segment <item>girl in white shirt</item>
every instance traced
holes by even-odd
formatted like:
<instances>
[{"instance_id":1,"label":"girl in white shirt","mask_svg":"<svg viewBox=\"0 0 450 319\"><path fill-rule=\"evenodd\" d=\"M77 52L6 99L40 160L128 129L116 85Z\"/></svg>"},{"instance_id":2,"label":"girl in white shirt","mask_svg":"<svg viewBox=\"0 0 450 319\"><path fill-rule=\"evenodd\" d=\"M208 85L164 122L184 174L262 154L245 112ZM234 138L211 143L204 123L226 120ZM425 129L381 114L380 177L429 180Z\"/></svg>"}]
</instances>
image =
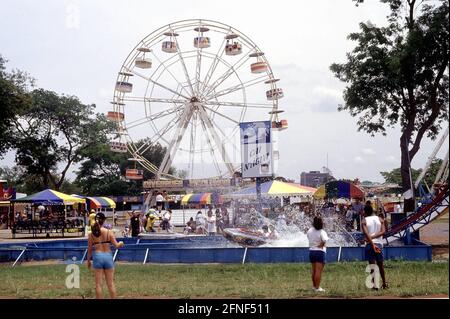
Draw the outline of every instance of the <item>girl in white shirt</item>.
<instances>
[{"instance_id":1,"label":"girl in white shirt","mask_svg":"<svg viewBox=\"0 0 450 319\"><path fill-rule=\"evenodd\" d=\"M307 233L307 237L309 242L309 256L312 267L312 272L313 290L317 292L324 292L325 290L320 287L321 275L325 264L326 252L326 243L329 239L327 233L323 229L323 222L321 217L315 216L313 222L313 227L310 228Z\"/></svg>"}]
</instances>

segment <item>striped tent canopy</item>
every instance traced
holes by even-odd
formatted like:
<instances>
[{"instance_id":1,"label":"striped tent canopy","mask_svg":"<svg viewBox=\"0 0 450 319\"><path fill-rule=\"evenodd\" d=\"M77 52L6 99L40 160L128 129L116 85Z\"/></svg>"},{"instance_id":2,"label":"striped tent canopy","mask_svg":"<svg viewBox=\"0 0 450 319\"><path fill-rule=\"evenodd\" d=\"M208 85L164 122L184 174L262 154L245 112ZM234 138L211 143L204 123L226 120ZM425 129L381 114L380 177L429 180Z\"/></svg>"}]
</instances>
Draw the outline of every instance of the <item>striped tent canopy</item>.
<instances>
[{"instance_id":1,"label":"striped tent canopy","mask_svg":"<svg viewBox=\"0 0 450 319\"><path fill-rule=\"evenodd\" d=\"M86 197L74 194L71 195L80 198L85 198L87 201L87 210L94 209L110 208L115 209L116 207L116 203L111 199L107 197Z\"/></svg>"},{"instance_id":2,"label":"striped tent canopy","mask_svg":"<svg viewBox=\"0 0 450 319\"><path fill-rule=\"evenodd\" d=\"M111 199L107 197L89 197L85 198L88 200L88 209L93 209L110 208L115 209L116 207L116 203Z\"/></svg>"},{"instance_id":3,"label":"striped tent canopy","mask_svg":"<svg viewBox=\"0 0 450 319\"><path fill-rule=\"evenodd\" d=\"M315 199L332 198L362 198L365 196L363 191L360 188L349 182L343 181L331 181L321 186L320 186L314 194Z\"/></svg>"},{"instance_id":4,"label":"striped tent canopy","mask_svg":"<svg viewBox=\"0 0 450 319\"><path fill-rule=\"evenodd\" d=\"M11 201L17 203L28 203L44 205L66 205L83 204L87 201L83 198L77 197L59 192L51 189L47 189L40 192L18 199Z\"/></svg>"},{"instance_id":5,"label":"striped tent canopy","mask_svg":"<svg viewBox=\"0 0 450 319\"><path fill-rule=\"evenodd\" d=\"M279 181L273 180L261 184L261 194L264 196L306 196L314 194L316 190L315 188L307 187L299 184L291 183L287 183ZM245 188L233 193L232 193L227 196L234 197L245 197L256 196L256 186L253 187Z\"/></svg>"},{"instance_id":6,"label":"striped tent canopy","mask_svg":"<svg viewBox=\"0 0 450 319\"><path fill-rule=\"evenodd\" d=\"M181 201L181 205L196 204L200 204L204 205L211 204L219 204L223 203L222 197L220 195L212 193L201 193L199 194L188 194L184 196L183 197Z\"/></svg>"}]
</instances>

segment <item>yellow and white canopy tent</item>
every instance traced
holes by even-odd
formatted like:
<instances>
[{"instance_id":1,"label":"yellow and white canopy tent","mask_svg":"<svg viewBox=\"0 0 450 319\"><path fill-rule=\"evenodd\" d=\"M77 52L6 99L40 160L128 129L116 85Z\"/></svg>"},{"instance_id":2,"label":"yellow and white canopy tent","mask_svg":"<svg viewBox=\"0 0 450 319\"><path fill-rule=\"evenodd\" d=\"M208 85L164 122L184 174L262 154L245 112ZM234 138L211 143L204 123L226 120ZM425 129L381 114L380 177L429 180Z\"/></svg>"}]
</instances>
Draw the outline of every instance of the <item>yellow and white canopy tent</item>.
<instances>
[{"instance_id":1,"label":"yellow and white canopy tent","mask_svg":"<svg viewBox=\"0 0 450 319\"><path fill-rule=\"evenodd\" d=\"M281 196L304 196L309 197L313 195L317 189L293 183L289 183L273 180L261 184L261 195L274 197ZM256 196L256 186L252 187L245 188L227 195L226 196L231 198L244 197L251 197Z\"/></svg>"},{"instance_id":2,"label":"yellow and white canopy tent","mask_svg":"<svg viewBox=\"0 0 450 319\"><path fill-rule=\"evenodd\" d=\"M13 200L10 202L17 203L27 203L35 205L51 206L62 205L64 206L80 204L85 204L86 202L85 198L80 198L49 189L47 189L40 192L18 199Z\"/></svg>"}]
</instances>

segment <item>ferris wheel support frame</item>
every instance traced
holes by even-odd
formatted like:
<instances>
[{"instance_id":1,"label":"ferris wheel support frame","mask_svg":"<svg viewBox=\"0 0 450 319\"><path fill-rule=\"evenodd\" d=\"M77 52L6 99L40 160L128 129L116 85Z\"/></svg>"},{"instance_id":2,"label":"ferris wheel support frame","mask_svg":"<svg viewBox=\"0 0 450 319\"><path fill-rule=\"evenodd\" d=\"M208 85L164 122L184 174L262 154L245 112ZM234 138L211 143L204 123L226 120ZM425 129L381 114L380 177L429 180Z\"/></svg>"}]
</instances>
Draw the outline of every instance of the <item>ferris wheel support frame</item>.
<instances>
[{"instance_id":1,"label":"ferris wheel support frame","mask_svg":"<svg viewBox=\"0 0 450 319\"><path fill-rule=\"evenodd\" d=\"M186 103L186 108L177 127L172 139L167 149L163 159L158 170L157 179L159 179L162 174L166 174L169 170L174 158L175 153L179 146L191 118L193 114L193 110L192 103Z\"/></svg>"}]
</instances>

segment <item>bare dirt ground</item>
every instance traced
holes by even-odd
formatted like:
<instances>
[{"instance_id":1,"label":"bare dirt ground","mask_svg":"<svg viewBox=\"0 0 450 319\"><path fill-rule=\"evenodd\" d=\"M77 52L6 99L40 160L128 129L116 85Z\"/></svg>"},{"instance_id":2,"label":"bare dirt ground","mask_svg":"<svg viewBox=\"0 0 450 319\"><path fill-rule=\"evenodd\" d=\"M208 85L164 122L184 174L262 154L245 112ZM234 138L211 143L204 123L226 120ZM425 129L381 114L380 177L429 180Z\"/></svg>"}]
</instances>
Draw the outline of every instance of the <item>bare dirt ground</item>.
<instances>
[{"instance_id":1,"label":"bare dirt ground","mask_svg":"<svg viewBox=\"0 0 450 319\"><path fill-rule=\"evenodd\" d=\"M433 260L449 260L449 215L448 213L430 223L430 224L423 227L420 231L420 240L432 246Z\"/></svg>"},{"instance_id":2,"label":"bare dirt ground","mask_svg":"<svg viewBox=\"0 0 450 319\"><path fill-rule=\"evenodd\" d=\"M432 222L428 225L424 226L420 231L420 235L421 241L425 242L431 245L447 245L448 247L449 241L449 222L448 213Z\"/></svg>"}]
</instances>

